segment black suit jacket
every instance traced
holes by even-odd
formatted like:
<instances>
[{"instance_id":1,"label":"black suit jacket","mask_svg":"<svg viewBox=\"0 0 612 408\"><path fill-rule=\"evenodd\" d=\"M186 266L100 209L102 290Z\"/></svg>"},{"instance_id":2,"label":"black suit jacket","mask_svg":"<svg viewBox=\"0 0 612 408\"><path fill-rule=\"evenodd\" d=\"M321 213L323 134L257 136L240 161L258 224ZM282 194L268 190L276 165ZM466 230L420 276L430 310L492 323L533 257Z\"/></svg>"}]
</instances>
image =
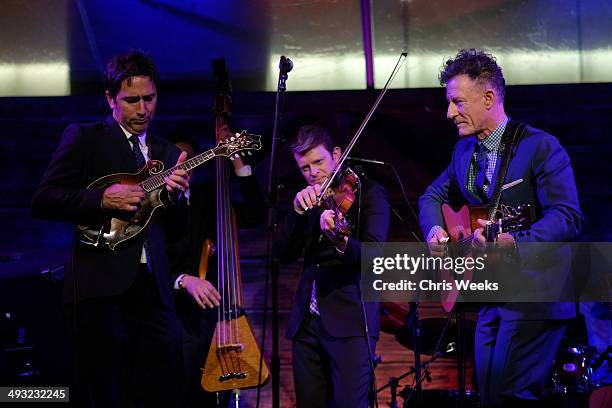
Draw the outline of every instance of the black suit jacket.
<instances>
[{"instance_id":1,"label":"black suit jacket","mask_svg":"<svg viewBox=\"0 0 612 408\"><path fill-rule=\"evenodd\" d=\"M309 308L313 280L316 280L317 303L323 328L330 336L338 338L342 337L363 336L363 328L359 285L361 274L361 242L383 242L387 239L390 209L388 195L382 186L369 180L364 180L360 189L361 197L356 199L348 214L353 226L359 212L359 232L353 230L353 235L349 238L345 252L341 254L334 248L326 237L320 238L321 234L319 222L322 209L316 208L300 216L291 208L282 227L280 245L281 261L295 261L303 252L304 258L304 271L298 286L286 332L286 336L291 339L297 333L304 315ZM380 322L378 302L369 302L365 304L369 330L372 337L378 338Z\"/></svg>"},{"instance_id":2,"label":"black suit jacket","mask_svg":"<svg viewBox=\"0 0 612 408\"><path fill-rule=\"evenodd\" d=\"M104 188L86 189L87 185L100 177L114 173L137 172L136 162L125 134L113 118L109 117L105 121L91 124L72 124L68 126L33 197L32 210L34 216L43 218L66 221L95 227L101 225L106 214L101 205ZM141 250L146 239L147 252L162 301L166 307L173 309L174 305L168 251L173 241L178 241L185 232L173 227L172 218L187 216L180 203L158 212L145 234L124 244L116 253L85 247L77 243L74 247L73 259L67 275L64 294L67 301L72 300L72 273L78 273L79 299L113 296L125 292L134 282L140 267ZM162 161L167 169L175 164L180 152L175 146L152 136L148 133L147 142L149 149L149 158Z\"/></svg>"}]
</instances>

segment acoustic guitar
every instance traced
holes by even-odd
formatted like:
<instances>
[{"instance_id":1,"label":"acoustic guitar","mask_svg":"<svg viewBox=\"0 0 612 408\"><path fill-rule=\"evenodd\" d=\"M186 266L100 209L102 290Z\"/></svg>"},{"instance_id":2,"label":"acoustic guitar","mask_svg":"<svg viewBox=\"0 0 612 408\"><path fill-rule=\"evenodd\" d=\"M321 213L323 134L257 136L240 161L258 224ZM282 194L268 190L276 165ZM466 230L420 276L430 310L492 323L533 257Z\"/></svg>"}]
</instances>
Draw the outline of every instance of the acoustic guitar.
<instances>
[{"instance_id":1,"label":"acoustic guitar","mask_svg":"<svg viewBox=\"0 0 612 408\"><path fill-rule=\"evenodd\" d=\"M471 256L473 233L479 226L477 219L488 219L489 208L485 206L472 206L464 205L456 212L449 204L443 204L441 208L446 230L451 243L447 248L453 249L447 255L454 257L462 257ZM490 221L483 231L483 235L488 242L493 242L497 235L503 232L510 233L521 231L528 228L532 224L531 211L531 205L527 204L514 207L502 204L498 212L500 217ZM442 303L444 310L448 312L452 311L457 300L458 292L456 285L452 285L452 289L448 291L442 291ZM452 270L441 269L441 278L448 281L453 281L456 277ZM471 268L466 268L462 279L472 280L473 272Z\"/></svg>"}]
</instances>

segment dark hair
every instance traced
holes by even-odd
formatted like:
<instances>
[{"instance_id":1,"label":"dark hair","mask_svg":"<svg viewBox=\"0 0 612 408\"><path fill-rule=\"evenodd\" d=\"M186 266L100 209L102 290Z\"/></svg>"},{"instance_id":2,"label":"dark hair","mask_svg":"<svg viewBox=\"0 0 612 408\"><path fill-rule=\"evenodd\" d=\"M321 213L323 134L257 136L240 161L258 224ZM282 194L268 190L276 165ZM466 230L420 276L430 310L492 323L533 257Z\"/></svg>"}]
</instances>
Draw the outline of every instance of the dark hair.
<instances>
[{"instance_id":1,"label":"dark hair","mask_svg":"<svg viewBox=\"0 0 612 408\"><path fill-rule=\"evenodd\" d=\"M469 49L463 49L459 51L455 58L447 60L443 66L439 78L441 85L445 85L455 76L464 74L481 83L485 81L497 91L501 101L503 101L505 93L505 82L501 67L499 67L494 56L483 51L484 50Z\"/></svg>"},{"instance_id":2,"label":"dark hair","mask_svg":"<svg viewBox=\"0 0 612 408\"><path fill-rule=\"evenodd\" d=\"M158 77L155 65L150 56L144 52L139 50L135 50L128 53L114 56L107 65L104 74L104 82L105 88L110 94L113 99L116 98L123 81L127 79L129 85L131 85L131 78L138 76L145 76L150 78L157 88L158 82Z\"/></svg>"},{"instance_id":3,"label":"dark hair","mask_svg":"<svg viewBox=\"0 0 612 408\"><path fill-rule=\"evenodd\" d=\"M322 144L331 154L333 152L335 145L332 137L329 131L325 128L314 125L308 125L306 126L302 126L298 131L294 141L290 146L292 153L296 153L302 155L308 151Z\"/></svg>"}]
</instances>

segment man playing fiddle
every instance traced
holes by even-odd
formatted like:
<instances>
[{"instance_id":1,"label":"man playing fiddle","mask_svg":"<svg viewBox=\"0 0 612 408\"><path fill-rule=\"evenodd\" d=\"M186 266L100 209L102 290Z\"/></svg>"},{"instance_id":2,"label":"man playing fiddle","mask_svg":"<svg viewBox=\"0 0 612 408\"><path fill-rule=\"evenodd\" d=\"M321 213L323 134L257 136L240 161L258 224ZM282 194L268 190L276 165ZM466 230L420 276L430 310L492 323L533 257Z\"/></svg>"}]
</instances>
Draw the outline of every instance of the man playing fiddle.
<instances>
[{"instance_id":1,"label":"man playing fiddle","mask_svg":"<svg viewBox=\"0 0 612 408\"><path fill-rule=\"evenodd\" d=\"M304 269L295 296L285 336L293 341L292 352L297 407L364 407L368 405L368 391L372 381L372 359L379 332L379 303L362 303L360 293L360 242L384 242L387 236L390 208L387 194L381 186L369 180L362 180L353 204L345 216L316 204L321 192L321 186L332 173L341 156L341 149L333 143L330 133L326 129L315 126L304 126L299 131L291 149L296 162L308 186L297 193L282 228L280 248L281 260L289 262L304 256ZM345 217L353 227L349 235L336 230L336 222Z\"/></svg>"}]
</instances>

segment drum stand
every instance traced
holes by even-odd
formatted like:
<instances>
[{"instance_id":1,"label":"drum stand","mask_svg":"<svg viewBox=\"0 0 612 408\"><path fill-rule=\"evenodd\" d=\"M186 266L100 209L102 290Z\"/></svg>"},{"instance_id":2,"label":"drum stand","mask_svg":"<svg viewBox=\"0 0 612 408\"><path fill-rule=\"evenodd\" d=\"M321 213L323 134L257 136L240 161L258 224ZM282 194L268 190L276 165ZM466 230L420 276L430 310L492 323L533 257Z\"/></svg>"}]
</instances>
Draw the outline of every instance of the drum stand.
<instances>
[{"instance_id":1,"label":"drum stand","mask_svg":"<svg viewBox=\"0 0 612 408\"><path fill-rule=\"evenodd\" d=\"M423 379L421 371L421 343L420 339L421 334L420 329L421 331L418 309L418 302L409 302L409 313L407 318L406 325L412 330L413 340L413 347L415 363L414 368L417 381L415 387L417 399L416 403L416 407L422 407L423 405L422 378Z\"/></svg>"},{"instance_id":2,"label":"drum stand","mask_svg":"<svg viewBox=\"0 0 612 408\"><path fill-rule=\"evenodd\" d=\"M411 367L411 369L398 377L390 377L389 381L382 387L376 390L377 394L390 387L391 388L392 402L388 405L392 408L397 408L397 389L399 385L399 381L408 376L414 374L416 383L414 388L405 389L398 394L404 398L405 402L404 407L408 406L407 404L414 391L419 387L424 379L430 383L431 379L429 369L429 365L435 361L438 357L444 356L445 353L437 353L431 357L431 359L421 364L421 371L422 375L417 377L416 371L417 373L416 367ZM408 395L404 394L408 393Z\"/></svg>"},{"instance_id":3,"label":"drum stand","mask_svg":"<svg viewBox=\"0 0 612 408\"><path fill-rule=\"evenodd\" d=\"M416 398L415 407L424 407L422 385L423 379L431 383L431 378L429 370L429 365L439 358L455 351L453 343L447 345L446 349L442 352L438 351L444 338L448 326L451 318L447 318L445 325L431 354L432 356L428 361L421 363L421 346L422 328L418 313L418 302L409 302L409 309L404 326L409 330L411 334L409 346L398 339L403 345L413 350L415 358L415 365L407 372L398 377L391 377L386 385L376 390L376 394L390 387L392 400L388 405L392 408L398 407L397 400L397 390L400 380L410 375L414 374L414 388L406 387L399 393L404 399L404 407L408 407L412 396L416 392Z\"/></svg>"}]
</instances>

